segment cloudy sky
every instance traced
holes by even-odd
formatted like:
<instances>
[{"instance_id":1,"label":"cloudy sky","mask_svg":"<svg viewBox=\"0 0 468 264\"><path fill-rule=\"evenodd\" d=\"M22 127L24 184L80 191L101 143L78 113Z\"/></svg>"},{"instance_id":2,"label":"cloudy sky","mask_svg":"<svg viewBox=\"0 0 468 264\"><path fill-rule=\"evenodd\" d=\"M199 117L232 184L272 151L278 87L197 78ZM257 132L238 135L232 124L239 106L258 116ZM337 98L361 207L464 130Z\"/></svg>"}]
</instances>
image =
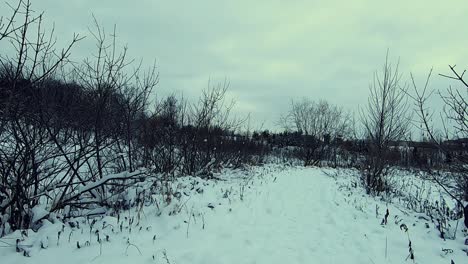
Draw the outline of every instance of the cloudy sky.
<instances>
[{"instance_id":1,"label":"cloudy sky","mask_svg":"<svg viewBox=\"0 0 468 264\"><path fill-rule=\"evenodd\" d=\"M448 73L448 64L456 64L460 67L468 66L468 30L467 1L430 1L424 0L402 1L341 1L269 0L245 1L199 0L195 1L141 0L33 0L36 9L45 11L47 22L54 22L59 40L69 40L74 32L87 35L88 27L92 26L92 13L110 31L116 23L120 42L129 45L131 57L142 58L149 63L156 61L160 75L160 83L157 92L162 95L178 91L191 99L207 86L208 80L219 82L227 78L230 82L230 95L237 100L237 113L244 114L251 113L253 125L274 128L279 115L286 111L290 100L305 97L316 99L325 99L353 111L366 102L368 88L373 72L381 67L388 48L394 62L400 59L400 67L404 80L408 80L409 73L413 72L421 83L431 67L438 73ZM80 43L72 55L77 59L90 53L92 46L91 37ZM450 81L434 75L433 88L444 89Z\"/></svg>"}]
</instances>

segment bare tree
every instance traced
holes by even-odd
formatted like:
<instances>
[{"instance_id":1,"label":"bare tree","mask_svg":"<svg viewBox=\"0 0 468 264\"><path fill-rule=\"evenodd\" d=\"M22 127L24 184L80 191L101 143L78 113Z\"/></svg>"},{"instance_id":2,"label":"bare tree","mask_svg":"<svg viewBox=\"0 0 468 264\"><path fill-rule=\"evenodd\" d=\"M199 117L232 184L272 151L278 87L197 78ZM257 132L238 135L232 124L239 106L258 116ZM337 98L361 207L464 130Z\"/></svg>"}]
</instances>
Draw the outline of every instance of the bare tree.
<instances>
[{"instance_id":1,"label":"bare tree","mask_svg":"<svg viewBox=\"0 0 468 264\"><path fill-rule=\"evenodd\" d=\"M181 129L181 141L180 152L182 156L183 164L183 172L187 174L203 176L209 176L214 168L220 167L223 164L227 165L235 162L241 155L242 151L235 153L235 151L230 152L225 148L226 142L234 140L238 138L231 135L241 127L245 120L236 117L232 115L232 110L234 106L234 101L227 100L226 96L229 86L229 82L225 81L213 86L209 83L208 88L202 91L202 94L197 102L188 106L186 122Z\"/></svg>"},{"instance_id":2,"label":"bare tree","mask_svg":"<svg viewBox=\"0 0 468 264\"><path fill-rule=\"evenodd\" d=\"M428 136L431 142L446 158L446 173L440 170L435 170L424 164L420 164L427 173L431 175L433 180L447 192L464 210L465 226L468 227L468 204L464 205L463 201L468 201L468 97L468 84L464 77L466 70L460 73L455 66L448 65L452 75L439 74L442 76L457 81L458 86L451 86L442 92L437 93L444 103L444 108L440 115L442 126L442 137L432 121L434 117L435 111L428 103L434 91L427 88L432 74L432 69L428 75L425 84L420 90L417 86L413 76L412 75L413 93L409 95L413 100L418 119L419 126Z\"/></svg>"},{"instance_id":3,"label":"bare tree","mask_svg":"<svg viewBox=\"0 0 468 264\"><path fill-rule=\"evenodd\" d=\"M146 113L149 105L149 97L159 81L158 75L155 65L147 71L141 74L141 64L136 69L133 75L134 77L134 82L123 86L120 90L120 94L122 95L123 113L123 129L122 133L124 137L125 148L124 151L118 143L119 152L127 152L127 160L123 159L123 170L133 171L135 168L135 164L141 157L138 153L141 147L135 145L137 136L138 127L142 126L142 119L144 119L148 113Z\"/></svg>"},{"instance_id":4,"label":"bare tree","mask_svg":"<svg viewBox=\"0 0 468 264\"><path fill-rule=\"evenodd\" d=\"M299 149L296 155L303 161L305 166L316 165L324 158L326 147L329 147L331 142L339 138L347 137L350 132L350 117L346 115L342 108L334 106L323 100L316 102L304 98L302 101L296 102L292 101L290 110L288 114L282 117L280 121L286 131L294 131L298 133L298 144Z\"/></svg>"},{"instance_id":5,"label":"bare tree","mask_svg":"<svg viewBox=\"0 0 468 264\"><path fill-rule=\"evenodd\" d=\"M182 98L178 98L173 94L162 100L158 100L153 114L145 120L144 126L139 137L139 142L142 146L144 150L143 159L147 167L152 167L155 173L162 173L169 177L174 177L175 172L180 168L182 161L182 156L179 150L180 146L184 145L184 142L181 142L182 129L186 115L186 108L187 102Z\"/></svg>"},{"instance_id":6,"label":"bare tree","mask_svg":"<svg viewBox=\"0 0 468 264\"><path fill-rule=\"evenodd\" d=\"M406 97L406 86L401 85L401 76L398 70L398 62L394 69L388 60L388 52L381 73L375 72L373 81L370 86L370 93L366 107L361 110L361 118L367 144L367 151L362 168L362 180L368 192L377 194L388 189L388 184L387 177L390 172L389 160L391 151L390 147L390 143L399 141L403 139L407 136L410 120L408 113L409 106Z\"/></svg>"}]
</instances>

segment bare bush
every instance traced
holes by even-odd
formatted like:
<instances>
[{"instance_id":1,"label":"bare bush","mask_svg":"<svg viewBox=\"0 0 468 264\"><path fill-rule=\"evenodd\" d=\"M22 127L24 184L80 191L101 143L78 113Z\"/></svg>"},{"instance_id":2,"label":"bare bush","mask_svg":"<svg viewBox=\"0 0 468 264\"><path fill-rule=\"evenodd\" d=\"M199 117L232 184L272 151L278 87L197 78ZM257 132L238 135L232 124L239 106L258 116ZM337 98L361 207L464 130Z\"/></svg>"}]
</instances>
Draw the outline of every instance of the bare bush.
<instances>
[{"instance_id":1,"label":"bare bush","mask_svg":"<svg viewBox=\"0 0 468 264\"><path fill-rule=\"evenodd\" d=\"M8 19L0 21L0 28L3 32L0 39L9 41L0 43L10 47L15 52L10 56L4 55L0 56L0 95L1 120L3 127L1 134L0 169L2 173L0 187L0 214L6 218L2 223L8 223L11 229L25 228L29 227L32 217L31 209L37 204L42 196L43 187L52 184L51 179L61 173L63 168L53 166L57 161L57 151L49 146L51 142L46 128L38 126L40 119L38 112L42 109L35 102L38 94L37 90L45 81L67 63L72 47L81 39L78 35L74 35L68 46L60 50L56 48L53 28L49 33L43 29L43 19L42 14L36 15L32 9L30 1L20 0L12 9L12 16Z\"/></svg>"},{"instance_id":2,"label":"bare bush","mask_svg":"<svg viewBox=\"0 0 468 264\"><path fill-rule=\"evenodd\" d=\"M126 50L119 54L116 48L115 31L109 46L104 32L96 23L97 31L94 35L98 47L97 56L85 61L80 68L75 68L69 62L70 50L82 38L75 34L67 47L61 50L56 49L53 28L48 34L43 28L42 13L36 16L29 1L20 0L10 19L0 21L1 38L13 48L14 54L0 56L0 121L2 125L0 132L0 209L2 233L17 229L28 228L43 217L35 214L37 205L46 212L60 212L64 217L97 206L111 206L117 194L146 175L144 170L137 170L132 162L134 158L135 127L139 119L144 118L150 92L157 83L157 75L152 67L147 73L140 74L140 65L128 74L125 68L133 62L126 59ZM74 80L67 79L61 74L67 71L67 65L74 69Z\"/></svg>"}]
</instances>

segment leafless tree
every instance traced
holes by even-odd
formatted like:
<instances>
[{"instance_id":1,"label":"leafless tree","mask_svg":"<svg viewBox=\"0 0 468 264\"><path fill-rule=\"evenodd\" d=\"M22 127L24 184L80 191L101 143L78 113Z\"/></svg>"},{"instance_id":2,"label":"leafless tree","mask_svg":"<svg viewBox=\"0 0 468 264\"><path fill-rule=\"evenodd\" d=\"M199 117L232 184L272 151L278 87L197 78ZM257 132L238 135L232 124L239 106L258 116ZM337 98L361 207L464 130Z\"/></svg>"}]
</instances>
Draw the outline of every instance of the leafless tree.
<instances>
[{"instance_id":1,"label":"leafless tree","mask_svg":"<svg viewBox=\"0 0 468 264\"><path fill-rule=\"evenodd\" d=\"M235 100L227 100L226 95L229 88L230 84L226 79L224 82L214 85L213 86L209 80L207 89L204 89L197 103L192 104L190 110L190 123L196 127L221 127L230 130L237 130L245 120L237 119L232 116L232 110L235 104Z\"/></svg>"},{"instance_id":2,"label":"leafless tree","mask_svg":"<svg viewBox=\"0 0 468 264\"><path fill-rule=\"evenodd\" d=\"M455 65L449 65L451 75L439 74L442 76L449 79L457 81L457 86L451 86L444 91L437 92L444 103L443 111L440 114L441 122L443 126L440 134L432 121L434 117L435 111L428 103L435 91L428 89L429 82L432 74L432 69L428 75L425 84L422 88L418 88L412 75L413 93L409 94L412 99L418 117L416 121L428 137L430 142L441 152L446 156L446 172L439 170L435 170L424 164L421 165L425 171L431 175L433 180L439 184L448 194L458 202L459 206L464 208L465 225L468 227L468 205L464 205L463 201L468 201L468 98L468 84L464 78L465 70L461 73L456 69Z\"/></svg>"},{"instance_id":3,"label":"leafless tree","mask_svg":"<svg viewBox=\"0 0 468 264\"><path fill-rule=\"evenodd\" d=\"M204 175L208 175L212 169L224 163L230 163L229 159L225 152L221 150L220 146L229 136L228 134L239 129L245 120L234 117L232 112L235 102L226 100L226 94L229 87L229 83L226 79L225 82L212 86L210 81L207 89L203 90L198 102L190 105L188 111L187 125L183 129L182 137L184 143L181 148L184 163L184 167L183 171L187 174Z\"/></svg>"},{"instance_id":4,"label":"leafless tree","mask_svg":"<svg viewBox=\"0 0 468 264\"><path fill-rule=\"evenodd\" d=\"M143 148L143 161L147 167L152 167L155 173L163 173L167 178L174 177L177 170L181 168L182 156L178 146L182 146L181 139L181 133L187 113L186 110L187 101L183 98L178 98L174 95L171 95L166 98L157 101L154 112L151 116L146 119L144 126L139 137L139 142Z\"/></svg>"},{"instance_id":5,"label":"leafless tree","mask_svg":"<svg viewBox=\"0 0 468 264\"><path fill-rule=\"evenodd\" d=\"M391 152L390 143L399 141L403 139L407 136L410 120L408 113L409 106L406 94L406 86L401 84L401 76L398 70L398 62L394 68L388 60L388 52L381 72L376 72L369 89L370 93L366 107L361 110L361 118L364 131L364 135L367 141L367 151L362 168L362 180L368 192L377 194L388 189L387 177L391 169L389 162L389 156Z\"/></svg>"},{"instance_id":6,"label":"leafless tree","mask_svg":"<svg viewBox=\"0 0 468 264\"><path fill-rule=\"evenodd\" d=\"M323 100L317 102L306 99L298 102L292 101L289 113L282 117L280 121L286 131L294 131L300 134L298 156L303 161L305 166L312 165L317 165L324 157L326 147L330 148L330 143L336 139L349 136L350 130L350 117L344 112L342 108L332 105Z\"/></svg>"},{"instance_id":7,"label":"leafless tree","mask_svg":"<svg viewBox=\"0 0 468 264\"><path fill-rule=\"evenodd\" d=\"M135 163L142 158L138 151L142 147L135 145L138 131L138 127L142 126L142 119L146 118L147 112L149 105L149 98L157 84L159 80L155 65L142 74L141 71L141 65L138 66L134 73L134 82L123 86L120 90L120 94L122 95L123 113L123 121L122 134L124 135L125 151L121 148L119 143L119 152L126 152L127 154L127 158L123 160L123 170L133 171L135 168Z\"/></svg>"}]
</instances>

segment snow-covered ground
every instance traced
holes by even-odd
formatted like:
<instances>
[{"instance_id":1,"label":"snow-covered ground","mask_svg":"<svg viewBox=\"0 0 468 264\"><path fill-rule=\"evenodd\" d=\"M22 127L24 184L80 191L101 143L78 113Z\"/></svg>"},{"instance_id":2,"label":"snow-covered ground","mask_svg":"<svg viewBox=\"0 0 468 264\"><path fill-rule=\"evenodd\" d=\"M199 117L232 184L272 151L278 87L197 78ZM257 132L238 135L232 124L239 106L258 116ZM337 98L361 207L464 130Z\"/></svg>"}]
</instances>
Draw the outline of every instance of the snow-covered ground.
<instances>
[{"instance_id":1,"label":"snow-covered ground","mask_svg":"<svg viewBox=\"0 0 468 264\"><path fill-rule=\"evenodd\" d=\"M21 245L30 257L15 252L14 242L22 235L17 232L1 239L0 246L0 264L29 263L65 264L86 263L198 263L202 264L221 263L348 263L413 263L409 256L409 238L416 262L421 264L444 263L468 263L468 257L464 243L463 222L459 223L456 239L443 241L427 216L406 210L397 204L388 204L378 199L369 197L355 184L356 180L351 172L298 167L286 168L266 166L248 172L234 171L223 174L221 181L205 181L190 177L180 179L176 185L181 194L180 199L173 199L169 206L159 209L153 205L145 206L141 210L133 209L122 214L119 219L112 217L99 218L90 228L92 220L76 219L79 224L72 228L68 224L64 227L60 222L48 223L36 233L31 231ZM388 208L388 224L380 225Z\"/></svg>"}]
</instances>

